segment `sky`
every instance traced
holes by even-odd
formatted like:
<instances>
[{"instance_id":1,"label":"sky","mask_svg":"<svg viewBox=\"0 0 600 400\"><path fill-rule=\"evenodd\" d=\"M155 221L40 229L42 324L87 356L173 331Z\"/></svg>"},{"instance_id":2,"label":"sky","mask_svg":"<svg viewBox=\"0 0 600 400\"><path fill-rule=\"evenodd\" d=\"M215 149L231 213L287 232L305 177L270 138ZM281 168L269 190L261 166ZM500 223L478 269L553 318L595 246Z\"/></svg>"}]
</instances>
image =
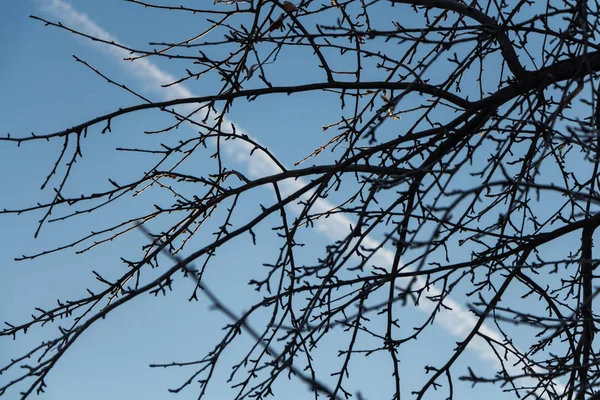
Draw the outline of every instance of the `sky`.
<instances>
[{"instance_id":1,"label":"sky","mask_svg":"<svg viewBox=\"0 0 600 400\"><path fill-rule=\"evenodd\" d=\"M138 99L107 83L73 58L73 54L113 78L156 100L210 93L211 87L186 84L161 90L160 85L182 74L182 65L147 58L134 63L122 61L127 54L69 34L29 18L32 14L110 39L118 39L129 45L142 46L154 39L191 37L196 30L193 19L182 14L157 12L120 1L92 1L27 0L5 2L0 8L0 82L4 95L0 97L1 132L17 136L58 131L117 108L139 103ZM226 320L222 314L209 310L206 302L188 303L186 299L193 282L179 280L175 292L164 297L145 296L93 326L60 361L47 381L48 387L40 399L130 399L197 398L196 386L174 396L165 390L180 385L190 372L182 369L151 369L147 364L198 358L215 343ZM30 261L14 262L14 258L67 243L97 226L139 212L139 202L125 202L118 207L48 225L34 241L33 234L41 214L0 215L0 321L22 322L38 307L81 295L96 283L92 271L100 271L108 276L119 274L119 257L133 257L145 238L139 233L77 256L78 246ZM270 98L233 106L229 121L266 146L289 166L311 152L323 140L320 122L338 106L308 95L297 98ZM105 135L93 129L84 149L84 157L75 169L72 190L86 192L115 171L125 178L144 163L144 159L111 151L116 147L135 146L144 135L142 130L168 126L168 117L147 113L115 120L115 132ZM33 143L20 146L2 143L0 147L1 186L0 207L10 209L48 199L53 193L38 190L60 149L61 143ZM439 364L458 341L466 335L475 320L457 300L416 345L402 348L402 381L408 397L410 387L424 380L422 364ZM214 268L207 275L207 281L229 306L240 313L255 295L247 284L252 272L264 262L260 255L269 250L269 232L264 233L266 239L256 249L247 240L218 253ZM368 399L390 398L388 357L375 355L369 360L353 366L352 390L360 391ZM248 147L233 143L224 149L229 160L254 178L278 172L277 167L265 157L249 155ZM51 335L56 326L31 330L16 341L0 338L0 368L11 357L16 357ZM470 365L490 375L497 367L488 348L475 340L457 367L456 375ZM317 227L318 237L307 237L307 247L318 246L344 235L352 221L337 216ZM477 387L458 383L455 395L493 399L513 398L496 386ZM320 349L323 373L334 372L340 361L336 356L337 337L333 336ZM277 384L286 399L304 399L310 394L304 384L293 379ZM229 398L232 392L226 382L227 368L218 371L207 398ZM421 309L403 308L402 317L408 326L422 319L431 306L424 300ZM301 71L292 57L287 75L277 79L311 79L314 71ZM377 254L379 264L390 264L394 253L386 249ZM176 134L193 135L193 128L183 125ZM256 194L256 202L269 201L271 193ZM0 386L15 376L7 373L0 376ZM7 392L6 398L16 398L20 387ZM211 168L206 160L198 160L197 168ZM293 190L301 182L288 182L284 190ZM499 337L492 327L484 328L491 337ZM234 361L236 346L227 355L227 360ZM241 349L250 342L245 338L237 346ZM322 202L317 206L328 210L328 203ZM375 246L377 238L368 239ZM249 210L257 204L247 204Z\"/></svg>"}]
</instances>

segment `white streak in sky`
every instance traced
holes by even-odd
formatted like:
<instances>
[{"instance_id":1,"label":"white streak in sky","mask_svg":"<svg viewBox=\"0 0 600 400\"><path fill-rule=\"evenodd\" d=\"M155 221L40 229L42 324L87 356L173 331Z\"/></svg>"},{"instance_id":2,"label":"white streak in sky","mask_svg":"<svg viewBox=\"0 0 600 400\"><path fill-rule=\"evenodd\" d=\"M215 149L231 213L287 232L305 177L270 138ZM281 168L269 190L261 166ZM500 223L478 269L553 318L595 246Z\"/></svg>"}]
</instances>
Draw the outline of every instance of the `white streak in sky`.
<instances>
[{"instance_id":1,"label":"white streak in sky","mask_svg":"<svg viewBox=\"0 0 600 400\"><path fill-rule=\"evenodd\" d=\"M159 68L145 57L132 62L119 64L124 66L144 84L146 89L157 91L166 99L193 97L194 95L182 84L163 88L159 86L176 81L175 77ZM256 178L281 172L280 168L262 152L256 152L250 157L252 146L245 142L232 140L223 143L222 148L230 158L245 166L249 175ZM68 3L61 0L52 0L44 4L43 9L55 15L72 28L107 41L118 42L116 38L99 26L85 14L78 12ZM443 303L452 309L439 311L434 321L446 331L460 340L464 339L472 329L478 320L473 314L451 299L446 298ZM346 237L353 222L345 216L333 213L327 220L316 225L316 229L333 241ZM483 339L477 336L469 344L468 349L477 353L480 358L493 364L492 368L499 368L499 364L494 353ZM372 261L374 265L391 267L394 259L394 252L382 247L373 257ZM132 55L128 51L115 47L92 42L89 43L121 60ZM306 181L289 179L281 183L282 194L289 194L305 185ZM437 303L422 295L418 309L428 313L434 310ZM509 354L505 364L510 373L522 373L516 358ZM480 327L480 332L499 342L503 342L503 338L493 329L485 324ZM326 200L318 199L312 210L316 212L324 212L334 207ZM366 247L377 248L379 243L368 236L363 242ZM434 296L441 294L438 288L431 286L427 295ZM562 391L564 386L555 381L557 391ZM197 109L192 105L187 105L185 109L191 112ZM232 122L226 120L225 128L232 129ZM418 284L425 286L424 279L418 278ZM237 133L245 133L240 128L236 126Z\"/></svg>"}]
</instances>

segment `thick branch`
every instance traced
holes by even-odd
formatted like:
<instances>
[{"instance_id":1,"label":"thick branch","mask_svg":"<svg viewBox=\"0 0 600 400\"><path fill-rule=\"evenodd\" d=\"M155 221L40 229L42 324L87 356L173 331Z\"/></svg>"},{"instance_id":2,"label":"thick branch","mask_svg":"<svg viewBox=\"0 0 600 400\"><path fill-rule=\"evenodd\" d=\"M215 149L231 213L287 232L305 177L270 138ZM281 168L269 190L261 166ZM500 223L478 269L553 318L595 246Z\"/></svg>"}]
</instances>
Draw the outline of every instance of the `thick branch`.
<instances>
[{"instance_id":1,"label":"thick branch","mask_svg":"<svg viewBox=\"0 0 600 400\"><path fill-rule=\"evenodd\" d=\"M592 283L593 278L592 247L593 245L592 238L595 226L586 226L582 231L581 246L582 257L581 260L581 275L583 291L583 298L581 310L581 314L583 319L583 328L581 336L582 344L582 358L580 372L580 390L578 396L578 400L584 400L586 392L588 388L588 376L590 356L594 334L594 325L592 303L593 294Z\"/></svg>"},{"instance_id":2,"label":"thick branch","mask_svg":"<svg viewBox=\"0 0 600 400\"><path fill-rule=\"evenodd\" d=\"M441 9L455 12L475 20L483 25L491 27L496 38L500 46L502 54L509 68L516 78L520 79L524 78L527 72L521 64L515 51L512 42L506 34L502 27L497 24L495 20L484 13L471 6L451 0L392 0L392 2L409 4Z\"/></svg>"}]
</instances>

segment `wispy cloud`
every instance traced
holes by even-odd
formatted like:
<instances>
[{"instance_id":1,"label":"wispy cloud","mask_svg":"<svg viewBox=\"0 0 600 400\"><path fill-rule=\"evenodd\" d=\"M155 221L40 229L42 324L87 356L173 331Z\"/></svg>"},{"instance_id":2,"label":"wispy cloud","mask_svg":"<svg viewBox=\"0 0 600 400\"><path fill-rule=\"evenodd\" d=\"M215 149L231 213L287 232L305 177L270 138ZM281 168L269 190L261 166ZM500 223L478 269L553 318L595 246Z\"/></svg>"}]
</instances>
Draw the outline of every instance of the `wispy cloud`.
<instances>
[{"instance_id":1,"label":"wispy cloud","mask_svg":"<svg viewBox=\"0 0 600 400\"><path fill-rule=\"evenodd\" d=\"M159 86L175 81L175 77L159 68L145 57L134 62L119 63L150 89L155 90L166 99L192 97L193 93L182 84L163 88ZM252 147L245 142L232 140L225 143L223 148L228 156L245 167L248 174L255 178L281 172L279 167L263 153L257 152L250 154ZM115 37L103 29L85 14L77 11L67 2L60 0L52 0L43 4L43 9L73 28L105 40L118 42ZM465 338L479 320L461 305L448 297L444 302L451 310L441 310L434 321L447 332L461 340ZM337 240L346 236L353 221L341 214L333 214L326 221L317 224L317 230L331 240ZM491 368L498 368L499 364L495 354L484 340L477 336L469 343L468 350L475 352L481 359L491 363ZM382 248L373 256L372 263L382 267L391 267L395 255L390 249ZM130 56L128 51L111 46L101 45L90 41L89 43L120 60ZM291 193L307 183L301 180L287 180L282 183L282 190L287 193ZM429 314L436 307L437 303L422 296L418 309ZM498 342L503 342L503 338L492 328L484 324L479 331ZM517 357L509 355L505 363L510 372L521 373ZM333 208L332 204L325 200L321 199L316 202L313 212L323 212ZM368 237L364 240L364 246L374 248L379 247L380 243L375 239ZM429 296L435 296L442 293L436 288L430 285ZM225 128L232 128L232 121L226 121ZM424 280L419 279L416 284L425 286ZM557 383L557 390L564 390L563 386ZM236 132L244 133L236 124ZM193 105L189 105L188 111L194 111Z\"/></svg>"}]
</instances>

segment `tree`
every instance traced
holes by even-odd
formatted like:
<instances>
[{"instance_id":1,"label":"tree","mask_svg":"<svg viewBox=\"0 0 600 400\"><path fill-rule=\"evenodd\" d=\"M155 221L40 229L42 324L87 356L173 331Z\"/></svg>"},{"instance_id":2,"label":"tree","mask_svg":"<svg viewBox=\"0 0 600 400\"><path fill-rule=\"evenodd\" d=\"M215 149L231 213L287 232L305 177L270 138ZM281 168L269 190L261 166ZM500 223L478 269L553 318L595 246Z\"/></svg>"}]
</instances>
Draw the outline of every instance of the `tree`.
<instances>
[{"instance_id":1,"label":"tree","mask_svg":"<svg viewBox=\"0 0 600 400\"><path fill-rule=\"evenodd\" d=\"M600 110L598 103L600 60L597 2L461 2L453 0L423 0L300 2L215 0L215 5L184 6L125 0L133 5L171 15L193 15L201 21L193 38L170 40L138 48L52 20L32 17L50 26L99 42L143 69L150 60L169 61L181 75L163 86L178 96L159 102L121 83L80 58L75 58L93 73L136 97L139 103L82 121L73 115L74 125L58 132L2 136L2 147L32 143L62 144L53 168L46 172L42 193L51 192L51 199L4 210L2 214L41 213L35 237L49 224L134 204L133 209L117 214L119 221L107 227L101 219L77 240L17 259L28 260L61 251L85 252L135 234L146 239L136 260L124 259L119 275L109 279L101 270L92 277L102 285L77 298L40 308L30 319L6 325L0 336L19 339L37 325L71 323L21 357L3 364L1 373L27 367L0 388L0 395L17 386L23 387L22 399L44 390L46 376L91 326L146 294L166 295L186 278L195 282L188 299L213 306L229 320L217 345L200 359L156 366L196 366L191 378L175 391L191 385L202 398L227 349L243 337L252 339L230 366L238 398L267 397L279 381L291 377L305 383L315 398L363 397L351 386L353 365L368 356L386 354L390 398L452 398L455 383L495 384L520 396L597 400L600 372L593 340L596 329L593 238L600 221L598 188ZM291 165L233 123L227 115L258 101L267 115L308 95L327 111L316 114L326 139ZM81 192L69 184L91 137L114 135L123 119L151 111L167 116L173 122L116 149L131 158L131 169L92 183L94 190ZM411 393L404 391L400 369L403 351L436 327L432 322L456 318L465 303L474 319L442 362L425 362L424 383ZM213 291L205 277L220 251L260 241L263 266L247 265L254 277L247 283L258 292L241 315L227 305L233 294ZM497 362L497 374L457 366L472 346L485 347ZM324 354L340 361L331 377L319 369L318 358ZM428 312L421 322L404 321L402 315L411 304ZM316 136L285 137L300 150ZM175 91L188 83L203 91L199 97ZM336 352L317 348L335 336ZM243 157L253 168L244 171L234 160ZM316 237L324 232L335 240L325 244ZM281 125L281 137L293 127Z\"/></svg>"}]
</instances>

